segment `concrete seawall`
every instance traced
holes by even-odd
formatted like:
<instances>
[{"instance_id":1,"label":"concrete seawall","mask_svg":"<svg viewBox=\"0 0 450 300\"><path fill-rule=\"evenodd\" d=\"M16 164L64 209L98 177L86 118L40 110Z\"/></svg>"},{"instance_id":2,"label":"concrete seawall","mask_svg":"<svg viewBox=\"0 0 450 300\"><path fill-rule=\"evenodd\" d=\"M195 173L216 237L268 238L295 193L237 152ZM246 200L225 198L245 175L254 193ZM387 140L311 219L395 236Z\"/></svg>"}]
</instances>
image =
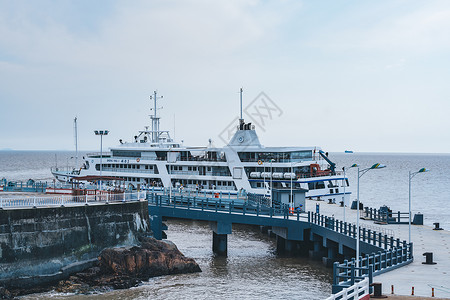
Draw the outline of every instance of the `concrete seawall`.
<instances>
[{"instance_id":1,"label":"concrete seawall","mask_svg":"<svg viewBox=\"0 0 450 300\"><path fill-rule=\"evenodd\" d=\"M110 247L136 244L140 234L148 235L149 227L148 205L146 201L103 204L95 204L67 207L12 209L6 209L0 210L0 285L9 286L32 286L58 280L91 265L102 249Z\"/></svg>"}]
</instances>

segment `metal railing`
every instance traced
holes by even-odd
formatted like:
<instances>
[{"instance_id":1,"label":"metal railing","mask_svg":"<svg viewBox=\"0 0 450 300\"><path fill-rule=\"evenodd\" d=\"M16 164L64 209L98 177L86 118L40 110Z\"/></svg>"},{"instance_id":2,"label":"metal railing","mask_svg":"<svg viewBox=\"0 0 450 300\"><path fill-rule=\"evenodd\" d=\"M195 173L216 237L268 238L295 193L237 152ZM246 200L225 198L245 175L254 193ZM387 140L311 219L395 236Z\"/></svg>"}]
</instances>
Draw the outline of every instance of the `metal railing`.
<instances>
[{"instance_id":1,"label":"metal railing","mask_svg":"<svg viewBox=\"0 0 450 300\"><path fill-rule=\"evenodd\" d=\"M10 181L2 180L3 191L12 192L45 192L46 186L47 188L47 183L45 182L39 182L31 181L33 182L28 182Z\"/></svg>"},{"instance_id":2,"label":"metal railing","mask_svg":"<svg viewBox=\"0 0 450 300\"><path fill-rule=\"evenodd\" d=\"M308 212L308 216L309 222L335 231L353 238L356 238L357 234L357 227L355 224L341 221L334 218L323 215L313 212ZM362 227L360 227L360 240L369 244L382 248L386 249L389 247L399 247L402 243L398 238L396 239L391 235Z\"/></svg>"},{"instance_id":3,"label":"metal railing","mask_svg":"<svg viewBox=\"0 0 450 300\"><path fill-rule=\"evenodd\" d=\"M369 218L374 221L382 223L393 224L408 224L409 220L409 212L403 213L399 211L395 213L389 210L372 208L366 207L364 207L364 217Z\"/></svg>"},{"instance_id":4,"label":"metal railing","mask_svg":"<svg viewBox=\"0 0 450 300\"><path fill-rule=\"evenodd\" d=\"M146 192L135 192L133 193L121 193L117 194L109 193L103 193L95 195L71 196L33 197L0 198L0 209L5 209L24 208L31 207L35 208L40 207L65 206L71 206L86 205L96 203L125 202L142 200L146 198Z\"/></svg>"},{"instance_id":5,"label":"metal railing","mask_svg":"<svg viewBox=\"0 0 450 300\"><path fill-rule=\"evenodd\" d=\"M283 219L289 219L289 210L287 206L282 206L278 208L270 207L264 205L256 204L257 205L247 202L235 202L235 200L215 198L202 198L171 195L171 198L168 194L163 195L154 193L148 193L147 198L148 202L157 206L163 206L175 208L185 208L188 210L198 210L205 211L205 210L217 212L238 213L245 215L250 215L274 217L283 217ZM297 213L297 221L301 217L299 213Z\"/></svg>"},{"instance_id":6,"label":"metal railing","mask_svg":"<svg viewBox=\"0 0 450 300\"><path fill-rule=\"evenodd\" d=\"M393 247L388 250L379 251L359 258L359 263L358 267L354 258L350 261L346 260L342 263L335 262L333 266L333 292L344 288L349 287L367 278L369 279L369 283L373 283L373 276L375 276L413 262L413 254L412 243L408 244L404 240L403 244L398 247Z\"/></svg>"},{"instance_id":7,"label":"metal railing","mask_svg":"<svg viewBox=\"0 0 450 300\"><path fill-rule=\"evenodd\" d=\"M363 297L367 297L370 293L369 288L370 282L369 284L369 279L367 276L365 279L359 282L358 282L347 288L345 288L341 291L325 299L328 300L354 300L363 299Z\"/></svg>"}]
</instances>

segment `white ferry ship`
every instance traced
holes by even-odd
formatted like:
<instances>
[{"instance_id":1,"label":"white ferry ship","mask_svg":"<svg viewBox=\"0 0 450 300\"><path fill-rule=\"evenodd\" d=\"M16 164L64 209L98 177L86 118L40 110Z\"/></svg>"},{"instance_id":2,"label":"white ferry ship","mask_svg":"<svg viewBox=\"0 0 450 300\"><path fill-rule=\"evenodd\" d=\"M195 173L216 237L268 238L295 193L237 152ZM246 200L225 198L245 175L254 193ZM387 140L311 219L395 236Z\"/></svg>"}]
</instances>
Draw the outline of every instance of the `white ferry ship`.
<instances>
[{"instance_id":1,"label":"white ferry ship","mask_svg":"<svg viewBox=\"0 0 450 300\"><path fill-rule=\"evenodd\" d=\"M151 131L147 127L136 135L131 143L120 140L119 146L110 148L109 153L98 153L86 154L82 168L68 170L52 168L52 173L58 181L66 182L78 177L100 176L99 175L121 179L128 188L143 189L157 186L199 190L208 192L237 194L244 192L270 196L272 189L307 189L306 197L336 202L344 201L348 204L350 192L345 190L349 180L336 171L335 165L319 147L264 147L259 140L253 124L244 122L242 115L234 135L225 147L217 148L210 145L205 147L188 147L173 140L167 131L159 130L160 118L157 114L157 95L155 91L152 97L154 104ZM241 109L242 107L242 89L241 91Z\"/></svg>"}]
</instances>

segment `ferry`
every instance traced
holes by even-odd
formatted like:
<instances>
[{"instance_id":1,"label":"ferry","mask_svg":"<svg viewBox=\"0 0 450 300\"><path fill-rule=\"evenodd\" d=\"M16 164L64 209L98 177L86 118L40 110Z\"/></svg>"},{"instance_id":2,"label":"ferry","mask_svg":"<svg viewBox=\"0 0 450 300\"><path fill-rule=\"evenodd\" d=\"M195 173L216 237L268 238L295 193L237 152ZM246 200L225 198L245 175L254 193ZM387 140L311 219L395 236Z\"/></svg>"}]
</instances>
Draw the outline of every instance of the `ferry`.
<instances>
[{"instance_id":1,"label":"ferry","mask_svg":"<svg viewBox=\"0 0 450 300\"><path fill-rule=\"evenodd\" d=\"M252 193L270 197L273 189L304 189L308 198L348 204L350 196L348 179L336 170L336 165L328 158L328 154L317 147L265 147L260 142L254 125L245 122L242 116L242 88L241 90L241 117L238 122L234 135L226 146L220 148L212 146L211 140L208 146L200 147L189 147L172 139L168 131L160 130L160 118L157 114L157 101L160 97L155 92L150 98L154 100L153 114L151 116L151 130L147 127L136 134L131 142L120 141L119 145L110 148L108 153L93 153L85 155L82 167L76 169L52 168L52 173L60 182L67 182L88 176L104 176L118 178L128 189L145 189L158 187L197 190L214 193L229 193L233 194Z\"/></svg>"}]
</instances>

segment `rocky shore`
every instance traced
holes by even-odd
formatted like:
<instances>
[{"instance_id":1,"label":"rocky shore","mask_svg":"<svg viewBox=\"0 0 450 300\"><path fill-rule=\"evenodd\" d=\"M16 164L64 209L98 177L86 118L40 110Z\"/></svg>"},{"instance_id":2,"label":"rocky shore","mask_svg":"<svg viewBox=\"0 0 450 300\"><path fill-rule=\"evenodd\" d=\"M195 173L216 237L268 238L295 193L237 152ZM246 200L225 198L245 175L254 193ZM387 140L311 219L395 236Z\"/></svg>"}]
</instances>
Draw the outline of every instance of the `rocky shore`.
<instances>
[{"instance_id":1,"label":"rocky shore","mask_svg":"<svg viewBox=\"0 0 450 300\"><path fill-rule=\"evenodd\" d=\"M113 248L106 249L101 252L95 266L71 276L66 280L61 281L53 286L43 288L7 290L0 287L0 299L11 299L17 296L32 293L52 290L65 293L78 293L83 294L95 292L102 292L114 289L124 289L136 286L141 282L147 280L152 277L164 275L201 272L201 270L197 263L191 258L185 257L171 241L159 241L153 238L141 238L141 246Z\"/></svg>"}]
</instances>

